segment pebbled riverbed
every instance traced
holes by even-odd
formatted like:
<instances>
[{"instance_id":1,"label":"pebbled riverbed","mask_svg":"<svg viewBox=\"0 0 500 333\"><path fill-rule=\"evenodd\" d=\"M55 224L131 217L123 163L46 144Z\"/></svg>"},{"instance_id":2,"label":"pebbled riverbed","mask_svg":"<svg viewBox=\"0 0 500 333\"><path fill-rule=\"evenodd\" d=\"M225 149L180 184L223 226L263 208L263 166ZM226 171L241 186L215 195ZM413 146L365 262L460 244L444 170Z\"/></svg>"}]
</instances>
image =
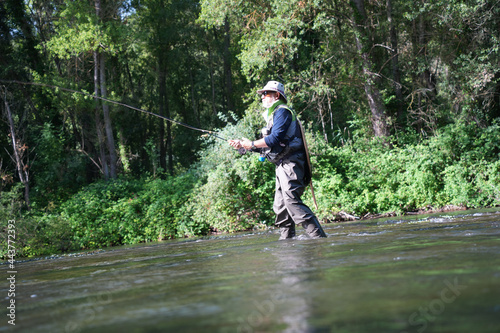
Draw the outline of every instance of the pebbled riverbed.
<instances>
[{"instance_id":1,"label":"pebbled riverbed","mask_svg":"<svg viewBox=\"0 0 500 333\"><path fill-rule=\"evenodd\" d=\"M96 252L17 263L16 300L16 332L310 332L482 332L500 332L500 213L495 210L483 210L404 218L396 218L324 225L328 239L311 240L301 236L295 240L279 241L277 230L200 238L104 249ZM0 331L13 330L5 314L0 324ZM2 283L1 297L7 299L8 288ZM6 264L0 266L7 273ZM304 234L299 226L298 235Z\"/></svg>"}]
</instances>

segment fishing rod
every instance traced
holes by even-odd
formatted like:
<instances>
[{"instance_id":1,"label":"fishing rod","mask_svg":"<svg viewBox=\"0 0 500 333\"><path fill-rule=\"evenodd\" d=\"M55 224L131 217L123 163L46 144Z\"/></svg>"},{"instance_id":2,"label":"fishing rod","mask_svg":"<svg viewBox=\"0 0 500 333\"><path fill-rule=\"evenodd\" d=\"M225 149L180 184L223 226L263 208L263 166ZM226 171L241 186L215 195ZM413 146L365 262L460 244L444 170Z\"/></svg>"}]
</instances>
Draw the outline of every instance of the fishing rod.
<instances>
[{"instance_id":1,"label":"fishing rod","mask_svg":"<svg viewBox=\"0 0 500 333\"><path fill-rule=\"evenodd\" d=\"M206 134L202 136L208 135L212 136L216 138L227 142L228 140L218 135L212 131L199 128L180 122L162 115L157 114L147 110L128 105L124 103L105 98L81 91L76 90L43 83L31 82L27 82L15 80L6 80L0 79L0 83L13 84L27 85L31 85L51 88L56 90L58 89L63 91L75 93L83 95L91 98L98 99L114 104L118 105L154 116L171 122L189 129L190 129L204 133ZM248 152L255 152L251 150L247 150L242 147L237 150L240 155L244 155ZM316 208L318 207L317 205L313 187L312 186L312 180L310 186ZM304 132L302 127L303 139L305 143ZM308 158L308 162L310 165L309 156ZM260 162L264 159L259 158ZM306 150L307 153L307 147Z\"/></svg>"},{"instance_id":2,"label":"fishing rod","mask_svg":"<svg viewBox=\"0 0 500 333\"><path fill-rule=\"evenodd\" d=\"M157 114L150 111L139 108L120 102L81 91L76 90L57 86L44 83L31 82L27 82L15 80L6 80L0 79L0 83L40 86L50 88L57 90L58 89L63 91L75 93L79 94L96 99L98 99L134 110L158 117L189 129L205 133L218 139L222 140L227 141L226 139L218 135L212 131L199 128L180 122L162 115Z\"/></svg>"}]
</instances>

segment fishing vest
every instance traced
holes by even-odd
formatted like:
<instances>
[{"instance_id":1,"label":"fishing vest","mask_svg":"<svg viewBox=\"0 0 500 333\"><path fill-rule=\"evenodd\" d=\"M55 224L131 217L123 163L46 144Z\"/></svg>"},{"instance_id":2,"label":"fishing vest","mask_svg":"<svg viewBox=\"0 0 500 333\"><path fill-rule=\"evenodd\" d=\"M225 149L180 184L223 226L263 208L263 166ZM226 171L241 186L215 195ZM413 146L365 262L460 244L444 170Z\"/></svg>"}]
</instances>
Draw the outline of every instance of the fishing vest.
<instances>
[{"instance_id":1,"label":"fishing vest","mask_svg":"<svg viewBox=\"0 0 500 333\"><path fill-rule=\"evenodd\" d=\"M269 161L275 164L280 164L284 158L304 148L303 147L302 134L301 134L299 122L293 110L285 104L277 105L277 106L267 120L267 126L262 131L263 138L270 135L273 126L275 109L284 108L292 114L292 121L288 129L282 142L275 146L270 148L265 148L261 151Z\"/></svg>"}]
</instances>

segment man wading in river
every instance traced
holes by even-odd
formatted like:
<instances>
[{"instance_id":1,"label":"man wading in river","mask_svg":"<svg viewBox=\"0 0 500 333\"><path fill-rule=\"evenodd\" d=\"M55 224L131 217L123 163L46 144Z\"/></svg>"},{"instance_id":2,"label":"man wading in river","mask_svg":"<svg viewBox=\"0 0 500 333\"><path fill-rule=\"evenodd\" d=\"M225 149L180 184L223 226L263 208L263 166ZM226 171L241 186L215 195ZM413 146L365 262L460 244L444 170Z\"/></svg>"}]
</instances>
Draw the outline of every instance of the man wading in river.
<instances>
[{"instance_id":1,"label":"man wading in river","mask_svg":"<svg viewBox=\"0 0 500 333\"><path fill-rule=\"evenodd\" d=\"M286 105L287 101L283 84L276 81L269 81L263 89L256 91L261 95L263 107L267 110L262 114L268 125L262 130L263 138L256 141L251 141L245 138L241 140L229 140L229 144L236 149L243 148L247 150L257 151L265 155L267 159L276 165L276 188L273 208L276 215L275 225L280 228L280 240L295 237L295 224L302 224L310 238L318 238L326 236L317 218L307 205L302 202L301 196L311 180L311 173L307 159L299 121L293 111Z\"/></svg>"}]
</instances>

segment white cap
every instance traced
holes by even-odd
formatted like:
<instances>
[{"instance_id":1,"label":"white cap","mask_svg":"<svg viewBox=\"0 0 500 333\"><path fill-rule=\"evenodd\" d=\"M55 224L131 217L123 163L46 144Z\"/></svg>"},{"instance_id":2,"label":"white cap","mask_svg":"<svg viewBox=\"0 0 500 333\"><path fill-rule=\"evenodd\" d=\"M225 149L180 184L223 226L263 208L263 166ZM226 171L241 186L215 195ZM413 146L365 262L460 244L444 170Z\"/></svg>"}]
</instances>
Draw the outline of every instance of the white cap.
<instances>
[{"instance_id":1,"label":"white cap","mask_svg":"<svg viewBox=\"0 0 500 333\"><path fill-rule=\"evenodd\" d=\"M285 102L287 102L287 98L285 94L284 93L284 86L282 83L275 81L269 81L265 86L265 87L257 91L258 94L262 94L265 91L272 91L279 92L281 96L285 99Z\"/></svg>"}]
</instances>

